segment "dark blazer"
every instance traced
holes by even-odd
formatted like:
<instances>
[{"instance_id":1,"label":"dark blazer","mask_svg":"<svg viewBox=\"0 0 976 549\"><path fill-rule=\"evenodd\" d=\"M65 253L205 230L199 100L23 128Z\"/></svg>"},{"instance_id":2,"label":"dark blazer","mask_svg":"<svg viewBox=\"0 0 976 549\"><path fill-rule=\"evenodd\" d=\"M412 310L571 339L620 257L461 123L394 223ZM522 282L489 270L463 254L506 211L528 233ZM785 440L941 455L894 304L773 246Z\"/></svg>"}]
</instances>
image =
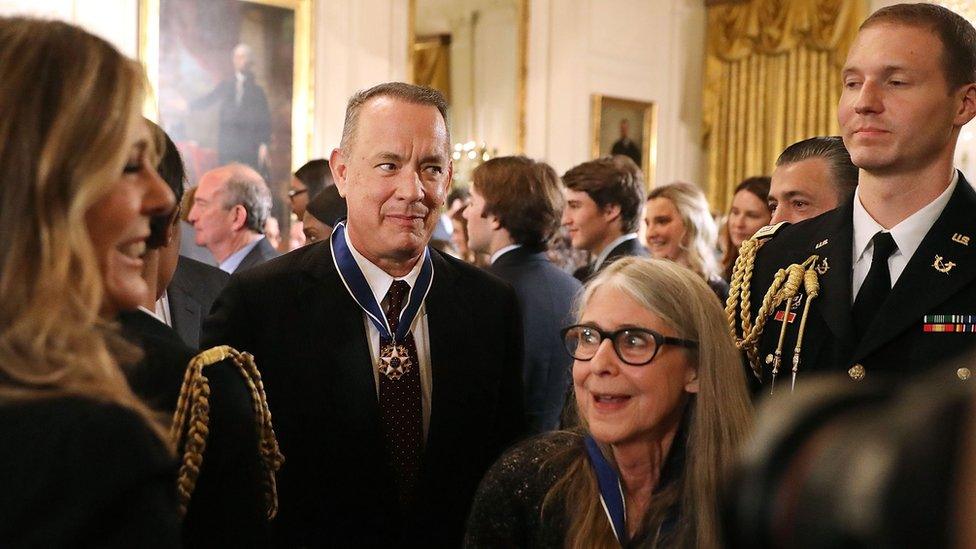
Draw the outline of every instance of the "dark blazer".
<instances>
[{"instance_id":1,"label":"dark blazer","mask_svg":"<svg viewBox=\"0 0 976 549\"><path fill-rule=\"evenodd\" d=\"M400 509L381 434L375 381L363 313L345 288L336 271L328 241L307 246L232 277L204 326L204 345L223 343L253 354L262 373L281 449L287 460L279 475L280 513L272 525L275 544L286 546L459 546L464 523L477 484L489 466L524 429L521 382L522 340L516 296L508 285L474 267L433 250L434 280L425 304L429 329L432 383L431 412L417 501L410 509Z\"/></svg>"},{"instance_id":2,"label":"dark blazer","mask_svg":"<svg viewBox=\"0 0 976 549\"><path fill-rule=\"evenodd\" d=\"M144 419L127 409L77 397L56 397L0 405L0 481L0 546L5 548L24 547L178 547L180 542L174 478L175 465L158 436L151 431Z\"/></svg>"},{"instance_id":3,"label":"dark blazer","mask_svg":"<svg viewBox=\"0 0 976 549\"><path fill-rule=\"evenodd\" d=\"M167 289L167 296L173 328L187 346L198 350L203 320L209 312L210 308L229 278L229 274L217 268L180 255L174 275Z\"/></svg>"},{"instance_id":4,"label":"dark blazer","mask_svg":"<svg viewBox=\"0 0 976 549\"><path fill-rule=\"evenodd\" d=\"M976 345L976 333L933 333L923 331L923 316L928 315L976 315L976 243L962 237L976 237L976 193L961 174L950 200L913 255L861 341L855 341L852 312L853 199L836 209L809 220L782 229L759 249L751 290L753 319L777 269L795 263L801 263L813 254L821 257L817 264L822 270L826 260L827 271L819 275L820 295L813 302L803 342L799 375L820 371L846 372L854 365L862 365L869 379L890 375L897 377L928 370ZM761 338L760 355L767 377L772 368L764 363L777 346L781 323L770 319ZM789 377L797 330L802 312L802 306L787 331L781 375ZM937 255L956 264L947 273L939 272L933 265ZM957 372L953 369L945 374L954 378Z\"/></svg>"},{"instance_id":5,"label":"dark blazer","mask_svg":"<svg viewBox=\"0 0 976 549\"><path fill-rule=\"evenodd\" d=\"M184 519L183 542L187 547L209 547L220 545L239 547L260 547L268 544L268 524L265 518L261 471L258 453L258 438L249 390L234 364L228 360L203 369L210 385L210 432L200 475ZM126 376L135 393L152 407L172 418L187 365L197 352L184 344L174 330L143 311L121 312L119 319L125 337L142 348L145 356L141 362L126 369Z\"/></svg>"},{"instance_id":6,"label":"dark blazer","mask_svg":"<svg viewBox=\"0 0 976 549\"><path fill-rule=\"evenodd\" d=\"M265 262L280 255L274 247L270 243L266 237L261 239L258 243L244 258L235 271L235 273L243 271Z\"/></svg>"},{"instance_id":7,"label":"dark blazer","mask_svg":"<svg viewBox=\"0 0 976 549\"><path fill-rule=\"evenodd\" d=\"M592 264L577 269L573 274L574 277L584 283L593 277L615 260L621 257L630 256L649 257L650 254L642 244L639 238L634 238L625 241L617 245L608 255L598 270L592 271Z\"/></svg>"},{"instance_id":8,"label":"dark blazer","mask_svg":"<svg viewBox=\"0 0 976 549\"><path fill-rule=\"evenodd\" d=\"M571 382L572 359L565 349L559 334L560 329L572 323L572 308L574 299L581 286L579 282L551 263L543 252L536 252L520 247L503 254L489 267L489 271L513 285L519 301L525 345L525 354L522 373L528 429L532 434L557 429L566 391Z\"/></svg>"}]
</instances>

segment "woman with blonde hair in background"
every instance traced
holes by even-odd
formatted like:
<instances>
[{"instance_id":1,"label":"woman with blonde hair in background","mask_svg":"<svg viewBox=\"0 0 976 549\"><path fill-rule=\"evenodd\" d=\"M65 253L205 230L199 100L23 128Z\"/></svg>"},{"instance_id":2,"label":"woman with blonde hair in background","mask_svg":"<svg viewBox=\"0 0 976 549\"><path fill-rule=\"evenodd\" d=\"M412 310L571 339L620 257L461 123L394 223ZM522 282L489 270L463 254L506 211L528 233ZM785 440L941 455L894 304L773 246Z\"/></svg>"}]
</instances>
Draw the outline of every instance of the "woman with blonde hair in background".
<instances>
[{"instance_id":1,"label":"woman with blonde hair in background","mask_svg":"<svg viewBox=\"0 0 976 549\"><path fill-rule=\"evenodd\" d=\"M136 308L149 290L141 274L151 218L173 209L174 196L155 171L157 156L153 137L140 115L146 85L142 69L103 40L65 23L19 18L0 18L0 199L0 381L0 486L0 546L177 546L179 542L173 458L160 425L129 389L121 365L138 358L139 352L121 339L112 320L119 310Z\"/></svg>"},{"instance_id":2,"label":"woman with blonde hair in background","mask_svg":"<svg viewBox=\"0 0 976 549\"><path fill-rule=\"evenodd\" d=\"M492 468L482 482L472 507L465 544L469 547L719 547L718 490L751 424L751 407L739 355L729 338L724 314L712 291L697 274L670 261L631 257L614 262L585 286L576 323L562 331L567 350L574 359L573 382L581 428L538 436L510 450Z\"/></svg>"},{"instance_id":3,"label":"woman with blonde hair in background","mask_svg":"<svg viewBox=\"0 0 976 549\"><path fill-rule=\"evenodd\" d=\"M690 183L676 182L653 189L649 194L644 215L647 247L653 257L674 261L690 269L702 277L717 296L724 303L728 295L728 284L720 275L719 267L715 252L717 237L717 226L711 215L707 199L701 189Z\"/></svg>"}]
</instances>

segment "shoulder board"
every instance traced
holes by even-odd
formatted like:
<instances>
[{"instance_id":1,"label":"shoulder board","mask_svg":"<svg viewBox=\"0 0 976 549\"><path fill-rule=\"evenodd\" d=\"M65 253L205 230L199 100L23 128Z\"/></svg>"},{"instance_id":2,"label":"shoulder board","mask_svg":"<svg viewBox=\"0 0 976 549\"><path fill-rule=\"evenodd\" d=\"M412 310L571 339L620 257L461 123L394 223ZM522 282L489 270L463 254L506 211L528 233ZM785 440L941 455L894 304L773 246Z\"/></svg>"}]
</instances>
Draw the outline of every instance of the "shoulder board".
<instances>
[{"instance_id":1,"label":"shoulder board","mask_svg":"<svg viewBox=\"0 0 976 549\"><path fill-rule=\"evenodd\" d=\"M752 236L752 240L764 240L772 237L780 230L791 223L784 221L772 225L768 225L761 228Z\"/></svg>"}]
</instances>

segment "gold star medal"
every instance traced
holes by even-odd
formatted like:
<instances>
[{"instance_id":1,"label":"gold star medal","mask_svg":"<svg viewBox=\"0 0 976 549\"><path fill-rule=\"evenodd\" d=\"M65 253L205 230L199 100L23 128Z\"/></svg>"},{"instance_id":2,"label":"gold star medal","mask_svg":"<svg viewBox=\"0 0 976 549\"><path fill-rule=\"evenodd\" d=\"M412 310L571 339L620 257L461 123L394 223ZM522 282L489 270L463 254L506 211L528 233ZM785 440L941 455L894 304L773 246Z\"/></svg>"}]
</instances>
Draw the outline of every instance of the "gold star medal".
<instances>
[{"instance_id":1,"label":"gold star medal","mask_svg":"<svg viewBox=\"0 0 976 549\"><path fill-rule=\"evenodd\" d=\"M406 347L401 345L391 342L384 345L380 351L380 358L377 367L379 372L394 381L398 379L409 372L413 365Z\"/></svg>"}]
</instances>

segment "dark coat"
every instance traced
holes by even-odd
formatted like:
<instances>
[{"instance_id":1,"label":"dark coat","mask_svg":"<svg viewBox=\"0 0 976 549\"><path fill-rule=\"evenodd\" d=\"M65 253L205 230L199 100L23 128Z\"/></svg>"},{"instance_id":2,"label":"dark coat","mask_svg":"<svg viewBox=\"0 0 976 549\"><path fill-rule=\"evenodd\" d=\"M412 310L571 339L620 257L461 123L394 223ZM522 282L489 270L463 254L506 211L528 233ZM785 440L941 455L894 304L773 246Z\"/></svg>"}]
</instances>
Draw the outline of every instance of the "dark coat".
<instances>
[{"instance_id":1,"label":"dark coat","mask_svg":"<svg viewBox=\"0 0 976 549\"><path fill-rule=\"evenodd\" d=\"M558 428L565 395L571 380L572 359L566 351L559 334L560 329L572 323L572 308L574 299L581 287L580 283L551 263L543 252L533 252L521 247L502 254L488 269L515 288L520 307L525 345L525 354L522 374L528 425L530 433L539 433Z\"/></svg>"},{"instance_id":2,"label":"dark coat","mask_svg":"<svg viewBox=\"0 0 976 549\"><path fill-rule=\"evenodd\" d=\"M268 524L265 518L261 471L258 453L258 438L249 390L234 364L227 360L204 368L210 387L210 432L200 475L184 520L183 541L187 547L210 547L220 545L239 547L255 547L268 545ZM196 351L186 346L173 330L152 316L141 311L120 313L123 335L144 350L145 356L141 362L127 369L126 375L135 393L154 408L172 418L186 368Z\"/></svg>"},{"instance_id":3,"label":"dark coat","mask_svg":"<svg viewBox=\"0 0 976 549\"><path fill-rule=\"evenodd\" d=\"M974 346L976 337L975 333L933 333L924 331L924 315L976 315L976 243L963 238L976 236L976 193L961 174L956 188L942 213L922 241L860 342L855 340L852 312L853 199L836 209L809 220L782 229L759 249L751 290L753 319L777 269L801 262L813 255L821 256L817 264L822 269L826 260L827 271L819 275L820 295L812 303L802 349L798 377L814 372L846 372L855 365L862 365L868 378L889 375L900 377L928 370ZM760 355L767 377L771 367L765 365L766 357L775 351L782 323L770 319L761 338ZM787 331L781 375L789 378L794 345L802 311L802 306ZM947 272L940 272L934 266L936 254L956 265ZM945 373L953 378L957 375L954 369Z\"/></svg>"},{"instance_id":4,"label":"dark coat","mask_svg":"<svg viewBox=\"0 0 976 549\"><path fill-rule=\"evenodd\" d=\"M281 449L287 460L279 475L280 512L272 526L276 545L386 546L409 545L444 547L460 545L464 522L477 484L489 466L524 429L521 382L522 340L516 297L508 285L472 266L432 250L434 282L425 302L430 342L432 390L429 427L416 503L410 509L400 509L391 469L387 463L378 411L377 394L363 313L344 286L336 271L328 241L301 248L243 273L235 274L214 306L204 328L204 345L223 343L253 354L262 373Z\"/></svg>"},{"instance_id":5,"label":"dark coat","mask_svg":"<svg viewBox=\"0 0 976 549\"><path fill-rule=\"evenodd\" d=\"M0 546L5 548L28 547L135 547L167 548L179 546L179 523L176 512L175 465L162 442L150 429L145 420L128 409L76 397L60 397L3 404L0 408L0 512Z\"/></svg>"},{"instance_id":6,"label":"dark coat","mask_svg":"<svg viewBox=\"0 0 976 549\"><path fill-rule=\"evenodd\" d=\"M220 292L226 284L230 275L217 268L183 256L179 256L175 272L167 290L167 295L172 325L185 344L193 349L199 349L199 342L203 321Z\"/></svg>"},{"instance_id":7,"label":"dark coat","mask_svg":"<svg viewBox=\"0 0 976 549\"><path fill-rule=\"evenodd\" d=\"M592 264L577 269L573 274L574 277L584 283L592 278L616 259L627 256L649 257L650 255L646 248L642 245L639 238L634 238L625 241L617 245L608 255L604 261L596 271L592 271Z\"/></svg>"},{"instance_id":8,"label":"dark coat","mask_svg":"<svg viewBox=\"0 0 976 549\"><path fill-rule=\"evenodd\" d=\"M251 268L280 255L276 249L271 245L267 238L262 238L243 259L234 272L237 273Z\"/></svg>"}]
</instances>

